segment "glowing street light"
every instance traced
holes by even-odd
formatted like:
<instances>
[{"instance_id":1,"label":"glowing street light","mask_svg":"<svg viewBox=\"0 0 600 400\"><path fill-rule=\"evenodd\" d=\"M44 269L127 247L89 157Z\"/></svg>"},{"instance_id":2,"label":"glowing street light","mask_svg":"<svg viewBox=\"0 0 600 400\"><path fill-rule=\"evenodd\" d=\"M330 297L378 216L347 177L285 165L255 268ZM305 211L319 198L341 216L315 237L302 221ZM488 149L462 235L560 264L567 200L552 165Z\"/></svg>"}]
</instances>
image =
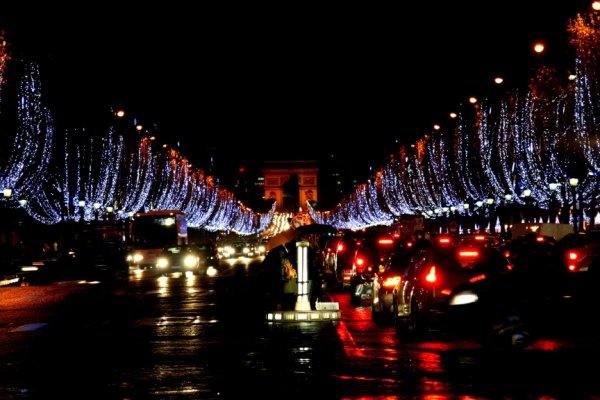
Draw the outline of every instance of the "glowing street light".
<instances>
[{"instance_id":1,"label":"glowing street light","mask_svg":"<svg viewBox=\"0 0 600 400\"><path fill-rule=\"evenodd\" d=\"M495 83L499 85L503 83L504 81L504 79L503 78L498 76L494 80Z\"/></svg>"},{"instance_id":2,"label":"glowing street light","mask_svg":"<svg viewBox=\"0 0 600 400\"><path fill-rule=\"evenodd\" d=\"M512 199L512 195L510 194L506 194L504 197L506 201L510 201Z\"/></svg>"},{"instance_id":3,"label":"glowing street light","mask_svg":"<svg viewBox=\"0 0 600 400\"><path fill-rule=\"evenodd\" d=\"M472 95L469 99L469 102L472 104L476 104L477 102L477 98L473 96Z\"/></svg>"},{"instance_id":4,"label":"glowing street light","mask_svg":"<svg viewBox=\"0 0 600 400\"><path fill-rule=\"evenodd\" d=\"M467 210L469 209L470 205L468 203L464 203L463 206L464 209Z\"/></svg>"},{"instance_id":5,"label":"glowing street light","mask_svg":"<svg viewBox=\"0 0 600 400\"><path fill-rule=\"evenodd\" d=\"M142 131L143 127L141 124L137 124L135 128L136 128L137 131Z\"/></svg>"},{"instance_id":6,"label":"glowing street light","mask_svg":"<svg viewBox=\"0 0 600 400\"><path fill-rule=\"evenodd\" d=\"M523 192L523 196L526 197L530 197L532 192L531 191L530 189L525 189Z\"/></svg>"},{"instance_id":7,"label":"glowing street light","mask_svg":"<svg viewBox=\"0 0 600 400\"><path fill-rule=\"evenodd\" d=\"M576 75L575 74L571 74L568 76L568 80L572 81L576 79Z\"/></svg>"},{"instance_id":8,"label":"glowing street light","mask_svg":"<svg viewBox=\"0 0 600 400\"><path fill-rule=\"evenodd\" d=\"M93 203L93 207L96 211L97 210L101 207L101 204L98 202L94 202L96 203Z\"/></svg>"},{"instance_id":9,"label":"glowing street light","mask_svg":"<svg viewBox=\"0 0 600 400\"><path fill-rule=\"evenodd\" d=\"M558 183L549 183L549 189L552 191L558 190L557 189L559 185Z\"/></svg>"},{"instance_id":10,"label":"glowing street light","mask_svg":"<svg viewBox=\"0 0 600 400\"><path fill-rule=\"evenodd\" d=\"M458 115L454 112L452 112L449 114L450 118L455 119L457 116Z\"/></svg>"},{"instance_id":11,"label":"glowing street light","mask_svg":"<svg viewBox=\"0 0 600 400\"><path fill-rule=\"evenodd\" d=\"M441 129L441 126L439 124L435 124L434 126L433 124L433 129L436 130L436 131Z\"/></svg>"},{"instance_id":12,"label":"glowing street light","mask_svg":"<svg viewBox=\"0 0 600 400\"><path fill-rule=\"evenodd\" d=\"M13 192L12 188L4 188L3 191L3 196L4 198L8 198L12 197L13 193Z\"/></svg>"},{"instance_id":13,"label":"glowing street light","mask_svg":"<svg viewBox=\"0 0 600 400\"><path fill-rule=\"evenodd\" d=\"M488 198L486 201L488 205L492 205L494 203L494 199L492 198Z\"/></svg>"},{"instance_id":14,"label":"glowing street light","mask_svg":"<svg viewBox=\"0 0 600 400\"><path fill-rule=\"evenodd\" d=\"M576 187L578 185L579 181L579 179L577 178L571 178L569 179L569 183L572 187Z\"/></svg>"},{"instance_id":15,"label":"glowing street light","mask_svg":"<svg viewBox=\"0 0 600 400\"><path fill-rule=\"evenodd\" d=\"M106 210L108 213L112 213L114 210L115 209L111 206L108 206L106 209Z\"/></svg>"},{"instance_id":16,"label":"glowing street light","mask_svg":"<svg viewBox=\"0 0 600 400\"><path fill-rule=\"evenodd\" d=\"M17 202L19 202L19 204L21 207L25 207L27 205L28 201L25 199L21 199Z\"/></svg>"},{"instance_id":17,"label":"glowing street light","mask_svg":"<svg viewBox=\"0 0 600 400\"><path fill-rule=\"evenodd\" d=\"M85 207L85 201L81 200L79 201L78 202L78 206L81 207Z\"/></svg>"},{"instance_id":18,"label":"glowing street light","mask_svg":"<svg viewBox=\"0 0 600 400\"><path fill-rule=\"evenodd\" d=\"M125 116L125 111L121 109L119 110L117 110L115 114L117 117L122 118Z\"/></svg>"},{"instance_id":19,"label":"glowing street light","mask_svg":"<svg viewBox=\"0 0 600 400\"><path fill-rule=\"evenodd\" d=\"M534 52L538 54L542 54L545 50L545 45L541 42L536 42L533 47Z\"/></svg>"},{"instance_id":20,"label":"glowing street light","mask_svg":"<svg viewBox=\"0 0 600 400\"><path fill-rule=\"evenodd\" d=\"M600 11L600 1L594 1L592 4L592 9L596 11Z\"/></svg>"},{"instance_id":21,"label":"glowing street light","mask_svg":"<svg viewBox=\"0 0 600 400\"><path fill-rule=\"evenodd\" d=\"M482 207L483 203L483 201L477 201L476 204L477 207Z\"/></svg>"}]
</instances>

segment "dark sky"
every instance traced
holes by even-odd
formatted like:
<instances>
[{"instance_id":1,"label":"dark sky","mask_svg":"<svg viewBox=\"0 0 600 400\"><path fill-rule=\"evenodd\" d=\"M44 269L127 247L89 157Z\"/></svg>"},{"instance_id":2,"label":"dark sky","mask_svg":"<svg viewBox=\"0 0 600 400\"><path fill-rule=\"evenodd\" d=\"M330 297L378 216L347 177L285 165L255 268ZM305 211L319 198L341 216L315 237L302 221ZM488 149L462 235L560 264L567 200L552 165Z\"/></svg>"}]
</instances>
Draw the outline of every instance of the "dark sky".
<instances>
[{"instance_id":1,"label":"dark sky","mask_svg":"<svg viewBox=\"0 0 600 400\"><path fill-rule=\"evenodd\" d=\"M237 166L243 159L320 158L331 151L364 173L367 160L378 162L394 151L394 141L408 142L431 129L433 122L445 122L447 113L470 94L483 95L494 89L491 78L501 73L508 87L519 85L540 60L531 55L530 45L537 37L548 41L547 60L557 59L567 66L573 61L566 56L565 24L568 18L589 8L589 2L576 0L480 1L420 1L389 9L367 9L345 6L287 7L201 8L172 7L127 9L114 5L94 12L78 10L0 15L0 26L4 26L15 51L40 60L51 89L52 105L64 125L97 125L111 105L123 105L148 125L155 122L160 141L181 141L183 152L200 161L209 147L216 147L222 164Z\"/></svg>"}]
</instances>

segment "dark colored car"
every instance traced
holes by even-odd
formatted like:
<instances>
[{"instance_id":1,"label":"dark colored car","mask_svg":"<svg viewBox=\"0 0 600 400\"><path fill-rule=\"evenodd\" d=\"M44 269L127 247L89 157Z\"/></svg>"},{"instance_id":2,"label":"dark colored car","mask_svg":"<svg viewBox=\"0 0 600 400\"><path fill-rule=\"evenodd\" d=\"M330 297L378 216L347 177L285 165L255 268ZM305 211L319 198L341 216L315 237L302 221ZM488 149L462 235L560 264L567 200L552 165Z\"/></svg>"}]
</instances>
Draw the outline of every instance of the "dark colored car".
<instances>
[{"instance_id":1,"label":"dark colored car","mask_svg":"<svg viewBox=\"0 0 600 400\"><path fill-rule=\"evenodd\" d=\"M565 292L565 297L578 301L581 303L598 304L597 288L600 282L600 232L596 231L592 231L584 234L570 234L563 238L558 244L559 251L558 256L563 270L568 272L567 276L568 286Z\"/></svg>"},{"instance_id":2,"label":"dark colored car","mask_svg":"<svg viewBox=\"0 0 600 400\"><path fill-rule=\"evenodd\" d=\"M156 264L156 271L161 274L168 274L174 272L183 272L186 276L197 275L203 275L214 276L216 273L216 255L212 249L208 246L183 245L171 247L164 249L157 259Z\"/></svg>"},{"instance_id":3,"label":"dark colored car","mask_svg":"<svg viewBox=\"0 0 600 400\"><path fill-rule=\"evenodd\" d=\"M351 303L357 305L361 304L365 300L372 301L374 294L373 290L374 288L373 282L377 278L376 273L381 272L384 276L384 272L390 270L392 264L392 260L396 258L396 270L401 269L404 263L401 257L396 255L407 252L412 253L414 248L415 242L411 240L399 240L391 236L372 235L361 239L356 240L356 250L353 257L349 288L351 297Z\"/></svg>"},{"instance_id":4,"label":"dark colored car","mask_svg":"<svg viewBox=\"0 0 600 400\"><path fill-rule=\"evenodd\" d=\"M335 280L339 288L344 289L349 288L352 275L352 269L357 247L356 241L352 237L347 236L343 237L335 237L328 240L324 246L323 259L323 268L326 275L334 275L331 280Z\"/></svg>"},{"instance_id":5,"label":"dark colored car","mask_svg":"<svg viewBox=\"0 0 600 400\"><path fill-rule=\"evenodd\" d=\"M473 333L488 329L497 315L495 307L503 302L498 300L510 295L500 283L504 281L501 276L509 273L509 263L497 249L468 243L443 246L435 246L421 251L415 256L393 291L393 318L399 334L411 337L427 332L432 328L454 331L463 331Z\"/></svg>"},{"instance_id":6,"label":"dark colored car","mask_svg":"<svg viewBox=\"0 0 600 400\"><path fill-rule=\"evenodd\" d=\"M380 323L391 320L393 309L393 291L400 281L415 253L415 246L412 240L400 241L389 258L389 262L381 265L376 272L372 284L372 298L371 313L373 321Z\"/></svg>"}]
</instances>

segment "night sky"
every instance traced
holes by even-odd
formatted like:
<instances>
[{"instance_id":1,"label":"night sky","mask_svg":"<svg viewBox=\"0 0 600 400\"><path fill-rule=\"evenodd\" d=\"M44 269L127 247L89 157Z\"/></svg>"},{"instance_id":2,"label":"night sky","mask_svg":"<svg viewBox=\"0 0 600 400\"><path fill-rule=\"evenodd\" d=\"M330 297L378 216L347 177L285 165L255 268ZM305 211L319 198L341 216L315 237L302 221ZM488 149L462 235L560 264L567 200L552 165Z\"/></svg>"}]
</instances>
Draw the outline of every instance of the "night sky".
<instances>
[{"instance_id":1,"label":"night sky","mask_svg":"<svg viewBox=\"0 0 600 400\"><path fill-rule=\"evenodd\" d=\"M392 9L367 9L344 6L244 8L166 8L122 9L116 6L70 18L78 10L0 15L0 27L4 27L14 52L41 61L52 105L61 126L101 126L111 107L123 106L148 127L156 123L158 140L172 144L179 139L182 151L201 164L210 148L215 148L222 168L265 159L311 158L320 159L333 152L344 163L352 164L352 173L366 174L368 161L378 164L397 147L394 142L408 143L430 130L433 122L445 123L447 114L470 95L485 95L496 89L491 79L500 73L505 79L505 87L523 86L527 76L541 61L529 51L534 39L547 40L549 50L543 61L559 62L563 68L570 68L565 27L568 18L589 7L589 1L424 1Z\"/></svg>"}]
</instances>

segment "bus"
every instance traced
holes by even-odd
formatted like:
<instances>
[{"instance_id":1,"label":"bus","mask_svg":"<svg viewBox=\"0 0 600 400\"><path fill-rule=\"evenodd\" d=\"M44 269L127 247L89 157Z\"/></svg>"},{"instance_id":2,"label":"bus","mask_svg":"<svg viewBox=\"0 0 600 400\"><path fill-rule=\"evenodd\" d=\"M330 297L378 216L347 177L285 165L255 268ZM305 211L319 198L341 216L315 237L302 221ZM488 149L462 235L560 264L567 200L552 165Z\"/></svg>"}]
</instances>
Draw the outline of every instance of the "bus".
<instances>
[{"instance_id":1,"label":"bus","mask_svg":"<svg viewBox=\"0 0 600 400\"><path fill-rule=\"evenodd\" d=\"M186 245L188 244L187 221L183 212L176 210L166 210L162 211L153 211L137 213L133 217L130 227L131 249L126 258L130 268L143 269L154 268L158 257L162 252L164 248Z\"/></svg>"}]
</instances>

